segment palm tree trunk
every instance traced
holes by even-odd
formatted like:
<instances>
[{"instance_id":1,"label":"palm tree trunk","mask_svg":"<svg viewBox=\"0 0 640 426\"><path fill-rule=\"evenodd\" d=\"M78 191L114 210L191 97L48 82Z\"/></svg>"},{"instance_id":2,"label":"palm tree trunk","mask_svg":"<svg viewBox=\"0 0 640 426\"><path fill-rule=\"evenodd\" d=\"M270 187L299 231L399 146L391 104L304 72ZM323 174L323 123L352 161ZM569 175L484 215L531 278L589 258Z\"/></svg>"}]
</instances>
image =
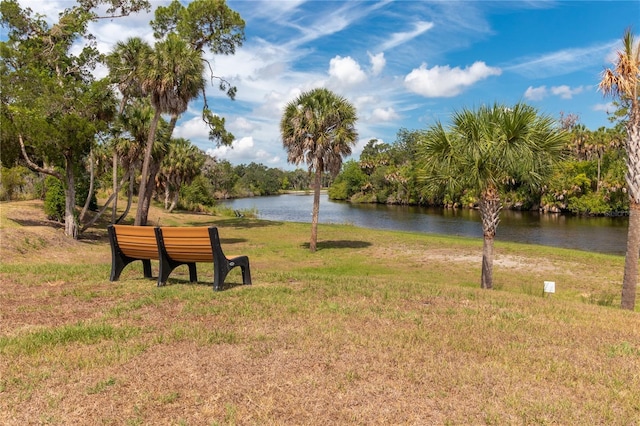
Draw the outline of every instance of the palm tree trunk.
<instances>
[{"instance_id":1,"label":"palm tree trunk","mask_svg":"<svg viewBox=\"0 0 640 426\"><path fill-rule=\"evenodd\" d=\"M621 303L621 308L630 310L634 310L635 306L636 293L638 277L638 260L640 253L640 204L635 202L632 198L630 201L630 214L628 227L627 250L625 260L623 283Z\"/></svg>"},{"instance_id":2,"label":"palm tree trunk","mask_svg":"<svg viewBox=\"0 0 640 426\"><path fill-rule=\"evenodd\" d=\"M130 210L132 203L133 196L135 175L134 171L131 167L129 170L129 185L127 201L127 205L124 211L121 216L117 219L115 223L118 224L124 220L128 214Z\"/></svg>"},{"instance_id":3,"label":"palm tree trunk","mask_svg":"<svg viewBox=\"0 0 640 426\"><path fill-rule=\"evenodd\" d=\"M311 230L310 251L315 253L317 245L317 233L319 210L320 195L322 172L322 165L320 164L316 169L315 177L314 182L314 194L312 214L312 226Z\"/></svg>"},{"instance_id":4,"label":"palm tree trunk","mask_svg":"<svg viewBox=\"0 0 640 426\"><path fill-rule=\"evenodd\" d=\"M493 289L493 273L494 251L494 237L484 234L483 249L482 268L481 279L481 288L486 289Z\"/></svg>"},{"instance_id":5,"label":"palm tree trunk","mask_svg":"<svg viewBox=\"0 0 640 426\"><path fill-rule=\"evenodd\" d=\"M140 226L147 226L148 220L148 216L153 195L155 179L155 172L156 168L153 164L150 169L149 176L146 186L146 191L143 197L143 202L138 201L138 211L142 211Z\"/></svg>"},{"instance_id":6,"label":"palm tree trunk","mask_svg":"<svg viewBox=\"0 0 640 426\"><path fill-rule=\"evenodd\" d=\"M150 126L148 138L145 151L141 175L141 180L138 198L138 207L135 218L134 225L141 226L145 225L147 221L148 205L150 204L150 200L144 200L147 193L147 185L149 178L149 172L152 152L156 131L161 115L160 109L156 108L155 113ZM145 201L147 204L147 208L141 208L145 205Z\"/></svg>"},{"instance_id":7,"label":"palm tree trunk","mask_svg":"<svg viewBox=\"0 0 640 426\"><path fill-rule=\"evenodd\" d=\"M171 213L177 206L177 204L179 200L179 192L175 190L171 204L168 209L168 212Z\"/></svg>"},{"instance_id":8,"label":"palm tree trunk","mask_svg":"<svg viewBox=\"0 0 640 426\"><path fill-rule=\"evenodd\" d=\"M621 305L621 308L631 310L635 309L636 292L638 279L638 261L640 253L640 119L637 114L633 114L638 108L637 103L634 109L632 108L632 115L627 125L627 172L625 177L629 193L630 203L630 214L628 227L627 248L625 260ZM633 126L632 123L638 123Z\"/></svg>"},{"instance_id":9,"label":"palm tree trunk","mask_svg":"<svg viewBox=\"0 0 640 426\"><path fill-rule=\"evenodd\" d=\"M499 221L499 217L502 206L498 195L497 190L489 190L481 196L480 205L484 240L483 245L483 254L481 280L481 288L486 289L493 289L493 273L494 251L494 239Z\"/></svg>"},{"instance_id":10,"label":"palm tree trunk","mask_svg":"<svg viewBox=\"0 0 640 426\"><path fill-rule=\"evenodd\" d=\"M114 147L112 166L112 178L113 190L115 193L118 189L118 182L117 177L118 173L117 169L118 161L118 155ZM116 223L117 209L117 204L118 198L117 193L113 202L111 223L114 224Z\"/></svg>"},{"instance_id":11,"label":"palm tree trunk","mask_svg":"<svg viewBox=\"0 0 640 426\"><path fill-rule=\"evenodd\" d=\"M166 185L165 183L164 194L164 206L165 210L169 210L170 196L170 192L168 182Z\"/></svg>"}]
</instances>

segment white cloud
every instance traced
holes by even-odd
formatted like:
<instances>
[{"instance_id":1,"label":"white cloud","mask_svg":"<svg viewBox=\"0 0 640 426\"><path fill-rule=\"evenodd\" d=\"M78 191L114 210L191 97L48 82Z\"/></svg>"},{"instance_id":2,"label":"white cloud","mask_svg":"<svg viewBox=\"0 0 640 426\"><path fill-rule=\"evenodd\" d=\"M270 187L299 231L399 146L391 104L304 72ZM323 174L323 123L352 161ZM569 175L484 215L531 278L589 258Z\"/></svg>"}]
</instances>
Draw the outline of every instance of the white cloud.
<instances>
[{"instance_id":1,"label":"white cloud","mask_svg":"<svg viewBox=\"0 0 640 426\"><path fill-rule=\"evenodd\" d=\"M252 162L261 163L269 166L278 165L282 159L279 156L271 154L263 149L256 148L253 137L249 136L233 141L232 146L222 146L206 150L206 154L221 160L227 160L233 164L248 164Z\"/></svg>"},{"instance_id":2,"label":"white cloud","mask_svg":"<svg viewBox=\"0 0 640 426\"><path fill-rule=\"evenodd\" d=\"M611 102L607 103L594 105L592 109L594 111L602 111L608 113L606 114L611 113L616 111L616 109L615 105Z\"/></svg>"},{"instance_id":3,"label":"white cloud","mask_svg":"<svg viewBox=\"0 0 640 426\"><path fill-rule=\"evenodd\" d=\"M208 140L209 129L205 122L203 121L201 116L199 115L185 121L180 121L174 130L173 137L178 138L182 138L192 140L192 141L196 139L201 140Z\"/></svg>"},{"instance_id":4,"label":"white cloud","mask_svg":"<svg viewBox=\"0 0 640 426\"><path fill-rule=\"evenodd\" d=\"M431 22L419 21L414 24L414 28L412 31L402 32L395 33L391 35L389 39L379 47L379 51L385 51L394 48L411 40L429 30L435 25Z\"/></svg>"},{"instance_id":5,"label":"white cloud","mask_svg":"<svg viewBox=\"0 0 640 426\"><path fill-rule=\"evenodd\" d=\"M529 86L526 91L524 95L525 99L535 101L539 101L543 99L548 96L548 91L546 87L547 86L542 86L535 88L531 86Z\"/></svg>"},{"instance_id":6,"label":"white cloud","mask_svg":"<svg viewBox=\"0 0 640 426\"><path fill-rule=\"evenodd\" d=\"M580 93L584 91L584 86L579 86L572 89L572 88L566 85L559 86L555 86L551 88L551 93L554 95L559 96L563 99L571 99L575 95Z\"/></svg>"},{"instance_id":7,"label":"white cloud","mask_svg":"<svg viewBox=\"0 0 640 426\"><path fill-rule=\"evenodd\" d=\"M477 61L472 65L463 69L458 67L452 68L448 66L435 66L429 69L424 63L417 69L412 70L405 78L404 82L406 87L412 91L426 97L452 97L461 93L465 88L470 86L481 80L493 75L500 75L501 71L499 68L489 67L483 62Z\"/></svg>"},{"instance_id":8,"label":"white cloud","mask_svg":"<svg viewBox=\"0 0 640 426\"><path fill-rule=\"evenodd\" d=\"M367 79L366 75L358 63L352 58L348 56L346 57L336 56L330 60L329 69L329 76L333 79L337 80L339 86L350 86L359 84Z\"/></svg>"},{"instance_id":9,"label":"white cloud","mask_svg":"<svg viewBox=\"0 0 640 426\"><path fill-rule=\"evenodd\" d=\"M371 65L372 75L376 76L380 74L384 68L386 64L386 60L383 52L374 55L368 52L368 55L370 59Z\"/></svg>"},{"instance_id":10,"label":"white cloud","mask_svg":"<svg viewBox=\"0 0 640 426\"><path fill-rule=\"evenodd\" d=\"M602 44L594 45L582 48L566 49L549 53L535 57L528 57L522 58L520 63L505 68L506 70L515 72L528 77L540 78L554 76L563 75L592 66L602 64L602 59L612 51L620 43L616 41Z\"/></svg>"},{"instance_id":11,"label":"white cloud","mask_svg":"<svg viewBox=\"0 0 640 426\"><path fill-rule=\"evenodd\" d=\"M230 123L228 127L233 131L250 132L260 128L258 124L250 121L243 117L238 117Z\"/></svg>"},{"instance_id":12,"label":"white cloud","mask_svg":"<svg viewBox=\"0 0 640 426\"><path fill-rule=\"evenodd\" d=\"M572 99L574 95L581 93L585 90L584 86L580 86L573 88L566 85L554 86L549 89L545 85L535 88L529 85L524 95L525 99L533 101L540 101L551 95L557 96L563 99Z\"/></svg>"},{"instance_id":13,"label":"white cloud","mask_svg":"<svg viewBox=\"0 0 640 426\"><path fill-rule=\"evenodd\" d=\"M371 122L386 122L395 120L399 118L399 116L396 112L391 106L387 108L375 108L371 115Z\"/></svg>"}]
</instances>

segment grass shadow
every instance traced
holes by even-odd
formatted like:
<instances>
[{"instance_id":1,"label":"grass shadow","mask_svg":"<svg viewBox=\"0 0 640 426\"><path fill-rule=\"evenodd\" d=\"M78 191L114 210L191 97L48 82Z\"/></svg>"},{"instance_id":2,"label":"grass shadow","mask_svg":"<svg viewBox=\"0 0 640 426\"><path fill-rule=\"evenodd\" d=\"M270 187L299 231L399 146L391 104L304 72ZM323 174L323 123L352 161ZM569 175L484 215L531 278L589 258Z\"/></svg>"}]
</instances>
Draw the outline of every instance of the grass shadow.
<instances>
[{"instance_id":1,"label":"grass shadow","mask_svg":"<svg viewBox=\"0 0 640 426\"><path fill-rule=\"evenodd\" d=\"M228 227L239 229L244 229L261 228L273 226L279 226L283 225L283 222L277 221L269 221L256 219L246 218L230 218L226 219L214 220L211 224L221 228Z\"/></svg>"},{"instance_id":2,"label":"grass shadow","mask_svg":"<svg viewBox=\"0 0 640 426\"><path fill-rule=\"evenodd\" d=\"M370 242L363 241L349 240L331 240L327 241L321 241L317 243L316 247L318 250L327 249L344 249L365 248L371 246ZM300 245L304 248L309 249L310 243L307 242Z\"/></svg>"},{"instance_id":3,"label":"grass shadow","mask_svg":"<svg viewBox=\"0 0 640 426\"><path fill-rule=\"evenodd\" d=\"M202 281L192 282L188 279L178 278L169 278L165 284L160 287L166 287L175 285L190 286L195 286L202 287L200 286L209 287L213 292L213 279L211 282L207 281ZM240 282L238 283L232 282L224 282L219 291L229 290L236 287L240 287L246 285Z\"/></svg>"},{"instance_id":4,"label":"grass shadow","mask_svg":"<svg viewBox=\"0 0 640 426\"><path fill-rule=\"evenodd\" d=\"M6 217L10 220L22 226L27 227L49 227L57 229L64 229L64 224L60 222L54 220L44 219L40 220L15 218L11 217Z\"/></svg>"},{"instance_id":5,"label":"grass shadow","mask_svg":"<svg viewBox=\"0 0 640 426\"><path fill-rule=\"evenodd\" d=\"M241 243L249 241L248 240L244 238L221 238L220 240L221 244L234 244Z\"/></svg>"}]
</instances>

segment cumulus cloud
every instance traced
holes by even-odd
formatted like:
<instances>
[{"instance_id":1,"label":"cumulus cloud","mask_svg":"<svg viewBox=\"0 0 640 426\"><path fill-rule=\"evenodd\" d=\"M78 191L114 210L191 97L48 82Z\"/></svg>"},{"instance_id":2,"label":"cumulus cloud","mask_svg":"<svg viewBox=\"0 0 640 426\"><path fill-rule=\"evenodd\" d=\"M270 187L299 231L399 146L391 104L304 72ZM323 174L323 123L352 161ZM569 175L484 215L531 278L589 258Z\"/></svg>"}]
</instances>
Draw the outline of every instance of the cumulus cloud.
<instances>
[{"instance_id":1,"label":"cumulus cloud","mask_svg":"<svg viewBox=\"0 0 640 426\"><path fill-rule=\"evenodd\" d=\"M233 130L231 131L249 132L253 131L259 128L260 126L250 121L243 117L237 117L234 121L229 124L229 128Z\"/></svg>"},{"instance_id":2,"label":"cumulus cloud","mask_svg":"<svg viewBox=\"0 0 640 426\"><path fill-rule=\"evenodd\" d=\"M207 140L209 133L209 129L205 122L203 121L201 116L198 115L186 121L182 121L178 124L174 130L173 137L178 138L182 138L191 140L202 139Z\"/></svg>"},{"instance_id":3,"label":"cumulus cloud","mask_svg":"<svg viewBox=\"0 0 640 426\"><path fill-rule=\"evenodd\" d=\"M336 56L330 60L329 72L330 78L337 80L340 85L349 86L358 84L366 80L366 75L357 62L352 58L348 56L346 57Z\"/></svg>"},{"instance_id":4,"label":"cumulus cloud","mask_svg":"<svg viewBox=\"0 0 640 426\"><path fill-rule=\"evenodd\" d=\"M399 116L393 108L389 107L390 108L375 108L371 115L371 121L376 122L386 122L395 120L399 118Z\"/></svg>"},{"instance_id":5,"label":"cumulus cloud","mask_svg":"<svg viewBox=\"0 0 640 426\"><path fill-rule=\"evenodd\" d=\"M448 66L435 66L429 69L424 63L417 69L412 70L405 78L404 82L406 87L410 90L425 97L452 97L458 95L466 88L476 83L493 75L500 75L502 71L498 68L488 66L483 62L478 61L469 67L462 69L458 67L452 68Z\"/></svg>"},{"instance_id":6,"label":"cumulus cloud","mask_svg":"<svg viewBox=\"0 0 640 426\"><path fill-rule=\"evenodd\" d=\"M207 154L220 160L226 160L234 164L248 164L252 162L269 165L278 164L281 160L281 158L255 146L254 140L252 136L248 136L233 141L232 146L222 146L206 150Z\"/></svg>"},{"instance_id":7,"label":"cumulus cloud","mask_svg":"<svg viewBox=\"0 0 640 426\"><path fill-rule=\"evenodd\" d=\"M383 52L374 55L368 52L368 55L370 59L371 67L371 71L374 76L379 75L384 68L386 64L386 60Z\"/></svg>"},{"instance_id":8,"label":"cumulus cloud","mask_svg":"<svg viewBox=\"0 0 640 426\"><path fill-rule=\"evenodd\" d=\"M535 101L539 101L547 97L548 93L546 86L542 86L535 88L531 86L529 86L526 91L524 95L525 99Z\"/></svg>"},{"instance_id":9,"label":"cumulus cloud","mask_svg":"<svg viewBox=\"0 0 640 426\"><path fill-rule=\"evenodd\" d=\"M563 99L571 99L575 95L580 93L584 91L584 86L581 86L573 88L569 86L565 85L557 86L551 88L551 93L554 95L559 96Z\"/></svg>"}]
</instances>

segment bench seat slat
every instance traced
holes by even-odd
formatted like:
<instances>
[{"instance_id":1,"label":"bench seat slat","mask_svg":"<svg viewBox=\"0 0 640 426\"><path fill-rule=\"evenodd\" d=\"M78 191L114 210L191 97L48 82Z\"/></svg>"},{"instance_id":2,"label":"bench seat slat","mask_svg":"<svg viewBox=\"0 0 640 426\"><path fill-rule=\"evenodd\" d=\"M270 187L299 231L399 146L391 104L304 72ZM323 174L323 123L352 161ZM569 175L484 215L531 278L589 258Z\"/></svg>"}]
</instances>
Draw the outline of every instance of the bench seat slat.
<instances>
[{"instance_id":1,"label":"bench seat slat","mask_svg":"<svg viewBox=\"0 0 640 426\"><path fill-rule=\"evenodd\" d=\"M128 236L135 237L148 237L155 238L154 229L153 227L140 226L118 225L113 225L119 242L121 238Z\"/></svg>"},{"instance_id":2,"label":"bench seat slat","mask_svg":"<svg viewBox=\"0 0 640 426\"><path fill-rule=\"evenodd\" d=\"M191 227L187 228L175 227L162 227L163 238L176 238L193 239L198 237L203 238L208 241L209 240L208 227Z\"/></svg>"}]
</instances>

